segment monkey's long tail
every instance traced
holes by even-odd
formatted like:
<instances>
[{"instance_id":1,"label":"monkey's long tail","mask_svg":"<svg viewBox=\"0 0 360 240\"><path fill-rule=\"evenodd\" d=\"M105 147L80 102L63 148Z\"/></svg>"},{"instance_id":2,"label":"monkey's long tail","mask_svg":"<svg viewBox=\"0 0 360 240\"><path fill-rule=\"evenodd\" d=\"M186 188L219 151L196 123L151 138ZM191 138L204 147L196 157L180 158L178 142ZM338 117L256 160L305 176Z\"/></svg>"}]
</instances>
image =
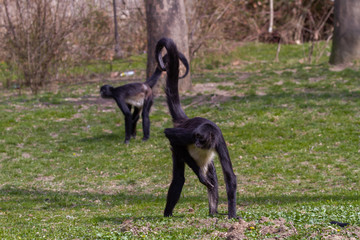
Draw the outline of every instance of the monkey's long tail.
<instances>
[{"instance_id":1,"label":"monkey's long tail","mask_svg":"<svg viewBox=\"0 0 360 240\"><path fill-rule=\"evenodd\" d=\"M167 72L166 86L165 93L166 91L167 101L168 107L173 120L173 122L179 122L184 119L188 119L187 115L186 115L181 106L179 95L178 87L179 73L179 56L177 48L173 40L169 38L161 38L156 45L155 54L158 65L158 67ZM164 47L166 48L168 57L167 58L167 63L165 66L163 59L161 55L161 51Z\"/></svg>"},{"instance_id":2,"label":"monkey's long tail","mask_svg":"<svg viewBox=\"0 0 360 240\"><path fill-rule=\"evenodd\" d=\"M152 88L154 87L161 75L163 71L164 70L162 70L158 67L157 67L153 74L144 82Z\"/></svg>"},{"instance_id":3,"label":"monkey's long tail","mask_svg":"<svg viewBox=\"0 0 360 240\"><path fill-rule=\"evenodd\" d=\"M154 73L144 82L152 88L155 86L163 71L166 71L161 69L157 66L156 71L155 69ZM178 52L179 58L185 67L185 72L183 76L179 77L179 79L184 78L186 77L189 72L189 64L185 56L180 52ZM163 60L165 63L165 65L168 61L168 57L166 53L163 58Z\"/></svg>"}]
</instances>

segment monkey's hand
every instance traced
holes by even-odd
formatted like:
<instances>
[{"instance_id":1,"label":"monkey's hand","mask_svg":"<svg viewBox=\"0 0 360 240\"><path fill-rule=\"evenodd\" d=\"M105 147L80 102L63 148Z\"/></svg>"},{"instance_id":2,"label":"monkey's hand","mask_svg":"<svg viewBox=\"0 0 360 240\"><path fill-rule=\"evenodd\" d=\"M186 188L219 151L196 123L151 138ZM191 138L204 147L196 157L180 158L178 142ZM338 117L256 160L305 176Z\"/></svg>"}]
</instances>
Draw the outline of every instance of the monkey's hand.
<instances>
[{"instance_id":1,"label":"monkey's hand","mask_svg":"<svg viewBox=\"0 0 360 240\"><path fill-rule=\"evenodd\" d=\"M198 178L200 179L198 180L208 188L214 188L214 186L203 174L199 174Z\"/></svg>"}]
</instances>

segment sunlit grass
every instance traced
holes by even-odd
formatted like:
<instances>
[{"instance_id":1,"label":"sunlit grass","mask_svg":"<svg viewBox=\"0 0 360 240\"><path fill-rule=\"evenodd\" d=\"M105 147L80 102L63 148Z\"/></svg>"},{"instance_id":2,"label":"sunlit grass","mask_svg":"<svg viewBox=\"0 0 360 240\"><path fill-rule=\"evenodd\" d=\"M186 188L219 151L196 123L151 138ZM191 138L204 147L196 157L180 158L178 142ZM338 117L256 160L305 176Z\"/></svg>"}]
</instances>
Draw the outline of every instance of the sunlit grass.
<instances>
[{"instance_id":1,"label":"sunlit grass","mask_svg":"<svg viewBox=\"0 0 360 240\"><path fill-rule=\"evenodd\" d=\"M171 153L168 142L163 133L164 128L172 126L163 95L157 97L151 117L151 139L144 144L141 140L141 123L138 128L138 137L127 146L122 143L124 138L124 120L114 103L100 100L98 93L100 82L81 87L77 85L63 86L58 93L43 93L36 96L26 95L18 96L16 92L4 91L0 99L0 235L1 239L140 239L223 239L230 225L237 220L229 220L223 215L208 217L207 192L190 170L186 170L186 181L180 202L175 209L173 218L163 218L162 213L165 205L167 189L171 179ZM329 225L332 220L349 223L353 227L359 228L360 212L359 114L360 96L358 67L336 72L330 70L325 58L316 63L298 62L305 54L302 46L282 46L278 63L272 62L277 45L249 44L236 50L226 58L220 57L218 65L212 70L201 70L202 64L211 64L213 56L199 61L192 72L194 84L219 83L212 91L182 96L182 102L188 117L200 116L208 118L219 125L227 142L234 169L238 179L238 214L247 221L258 220L264 216L272 219L283 218L297 229L297 234L287 237L293 239L320 238L332 234L349 237L349 230ZM220 213L226 213L226 194L219 161L215 160L220 183ZM264 237L256 227L245 232L249 239L260 239ZM242 61L235 69L231 63L238 59ZM224 95L218 96L217 90L226 91ZM333 228L336 233L327 233ZM277 237L273 234L266 237Z\"/></svg>"}]
</instances>

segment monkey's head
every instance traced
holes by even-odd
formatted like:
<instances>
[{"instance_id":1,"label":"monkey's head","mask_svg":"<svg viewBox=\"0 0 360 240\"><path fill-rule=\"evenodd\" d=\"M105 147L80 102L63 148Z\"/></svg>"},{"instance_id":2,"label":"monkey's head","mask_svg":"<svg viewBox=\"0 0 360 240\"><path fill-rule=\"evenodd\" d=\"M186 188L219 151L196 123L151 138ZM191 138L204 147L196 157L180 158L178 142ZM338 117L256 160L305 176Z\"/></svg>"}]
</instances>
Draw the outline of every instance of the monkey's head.
<instances>
[{"instance_id":1,"label":"monkey's head","mask_svg":"<svg viewBox=\"0 0 360 240\"><path fill-rule=\"evenodd\" d=\"M112 93L113 87L109 85L105 85L100 88L100 93L102 98L110 98L112 97Z\"/></svg>"},{"instance_id":2,"label":"monkey's head","mask_svg":"<svg viewBox=\"0 0 360 240\"><path fill-rule=\"evenodd\" d=\"M195 141L195 146L199 148L206 149L210 149L215 148L216 144L217 129L213 126L210 124L202 124L202 125L195 129L193 133Z\"/></svg>"}]
</instances>

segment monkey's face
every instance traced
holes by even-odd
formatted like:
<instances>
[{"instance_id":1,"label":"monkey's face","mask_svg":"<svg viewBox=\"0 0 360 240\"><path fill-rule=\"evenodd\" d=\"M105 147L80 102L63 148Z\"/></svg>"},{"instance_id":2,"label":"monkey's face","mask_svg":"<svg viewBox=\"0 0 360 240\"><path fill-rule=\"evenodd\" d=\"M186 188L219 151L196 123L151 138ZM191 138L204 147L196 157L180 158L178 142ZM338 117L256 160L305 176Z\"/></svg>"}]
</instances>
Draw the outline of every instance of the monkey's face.
<instances>
[{"instance_id":1,"label":"monkey's face","mask_svg":"<svg viewBox=\"0 0 360 240\"><path fill-rule=\"evenodd\" d=\"M196 132L194 133L195 141L195 146L202 149L207 149L214 148L215 141L214 140L214 136L212 132L204 132L198 133L200 132Z\"/></svg>"},{"instance_id":2,"label":"monkey's face","mask_svg":"<svg viewBox=\"0 0 360 240\"><path fill-rule=\"evenodd\" d=\"M216 144L216 138L217 130L213 125L206 123L207 124L202 124L193 131L193 135L195 140L195 146L199 148L206 149L208 149L215 148Z\"/></svg>"},{"instance_id":3,"label":"monkey's face","mask_svg":"<svg viewBox=\"0 0 360 240\"><path fill-rule=\"evenodd\" d=\"M112 96L112 92L111 90L113 87L109 85L105 85L101 87L100 90L100 94L102 98L111 98Z\"/></svg>"}]
</instances>

